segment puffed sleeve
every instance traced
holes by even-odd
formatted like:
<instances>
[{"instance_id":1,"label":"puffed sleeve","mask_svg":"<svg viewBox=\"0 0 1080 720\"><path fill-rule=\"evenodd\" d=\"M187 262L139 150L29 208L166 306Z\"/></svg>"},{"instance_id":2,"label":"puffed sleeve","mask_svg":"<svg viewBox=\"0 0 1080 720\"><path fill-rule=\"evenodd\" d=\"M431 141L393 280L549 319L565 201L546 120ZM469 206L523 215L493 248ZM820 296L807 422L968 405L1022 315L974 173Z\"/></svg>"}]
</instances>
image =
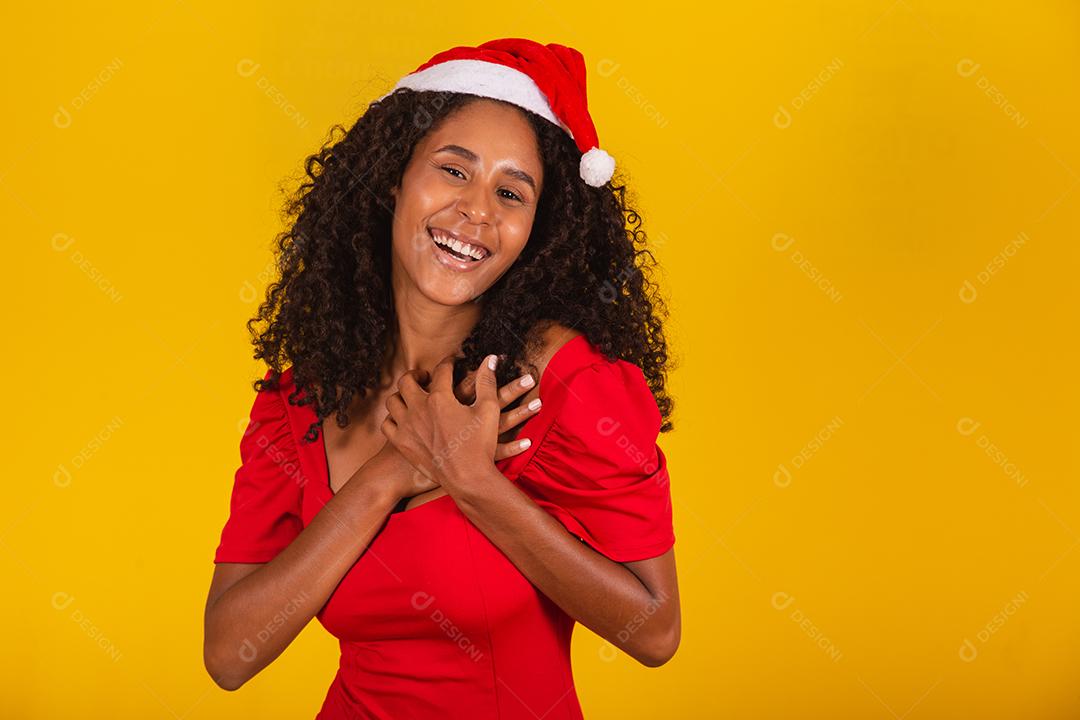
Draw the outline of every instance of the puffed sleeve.
<instances>
[{"instance_id":1,"label":"puffed sleeve","mask_svg":"<svg viewBox=\"0 0 1080 720\"><path fill-rule=\"evenodd\" d=\"M656 443L662 418L642 370L631 362L603 360L583 367L551 387L554 401L556 417L517 480L520 488L579 538L612 561L625 562L650 558L665 553L674 543L670 489L666 458Z\"/></svg>"},{"instance_id":2,"label":"puffed sleeve","mask_svg":"<svg viewBox=\"0 0 1080 720\"><path fill-rule=\"evenodd\" d=\"M240 442L241 466L236 470L230 501L230 513L222 532L214 563L233 562L254 563L269 562L302 531L301 510L302 475L298 461L296 444L291 434L284 399L280 391L266 390L257 393L250 413L250 420Z\"/></svg>"}]
</instances>

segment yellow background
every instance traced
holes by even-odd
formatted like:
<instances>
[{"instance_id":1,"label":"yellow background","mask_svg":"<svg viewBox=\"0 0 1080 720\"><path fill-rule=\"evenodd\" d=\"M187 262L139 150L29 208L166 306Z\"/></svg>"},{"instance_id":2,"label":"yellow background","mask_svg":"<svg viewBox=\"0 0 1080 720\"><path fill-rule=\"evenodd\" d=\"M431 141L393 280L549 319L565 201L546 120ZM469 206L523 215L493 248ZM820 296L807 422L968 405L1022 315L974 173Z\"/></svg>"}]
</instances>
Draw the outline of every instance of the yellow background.
<instances>
[{"instance_id":1,"label":"yellow background","mask_svg":"<svg viewBox=\"0 0 1080 720\"><path fill-rule=\"evenodd\" d=\"M1075 718L1080 716L1077 273L1080 12L1076 3L937 3L914 0L733 5L710 11L667 3L594 5L554 1L474 5L435 3L232 3L173 0L104 8L39 2L4 10L1 205L6 229L4 282L7 501L0 525L0 565L5 577L4 717L313 718L337 665L336 642L314 622L276 662L235 694L217 689L201 666L202 612L255 375L244 324L266 284L282 198L333 122L351 123L369 102L438 50L510 35L571 44L588 59L590 104L603 146L628 170L671 297L676 430L660 441L671 463L684 623L682 647L669 665L647 670L579 626L573 651L579 695L587 718Z\"/></svg>"}]
</instances>

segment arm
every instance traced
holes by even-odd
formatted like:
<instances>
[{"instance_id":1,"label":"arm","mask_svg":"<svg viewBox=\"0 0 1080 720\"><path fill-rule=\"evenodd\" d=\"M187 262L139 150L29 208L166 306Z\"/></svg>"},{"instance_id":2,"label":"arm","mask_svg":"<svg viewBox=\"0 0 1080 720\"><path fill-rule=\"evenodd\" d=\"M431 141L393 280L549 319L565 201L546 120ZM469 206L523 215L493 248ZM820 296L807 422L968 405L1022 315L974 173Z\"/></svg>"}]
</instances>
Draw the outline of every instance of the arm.
<instances>
[{"instance_id":1,"label":"arm","mask_svg":"<svg viewBox=\"0 0 1080 720\"><path fill-rule=\"evenodd\" d=\"M681 627L673 549L656 558L623 564L612 560L580 542L561 523L502 475L494 463L500 400L496 388L493 355L476 371L476 402L463 406L451 392L453 357L444 359L433 371L430 393L406 375L399 383L399 392L387 401L389 413L382 426L383 433L419 471L436 480L452 496L460 509L513 563L534 584L569 615L649 667L661 665L673 656L679 642ZM612 374L604 384L611 385L617 378Z\"/></svg>"},{"instance_id":2,"label":"arm","mask_svg":"<svg viewBox=\"0 0 1080 720\"><path fill-rule=\"evenodd\" d=\"M397 501L390 483L376 481L385 476L377 462L369 462L354 475L290 544L268 563L221 563L216 566L207 601L204 619L204 665L217 685L227 690L236 690L276 658L322 608L342 578L366 548Z\"/></svg>"},{"instance_id":3,"label":"arm","mask_svg":"<svg viewBox=\"0 0 1080 720\"><path fill-rule=\"evenodd\" d=\"M624 564L613 561L589 547L570 533L553 517L508 480L493 465L453 497L463 514L508 557L531 582L570 616L647 666L654 667L664 664L674 655L680 641L681 618L673 547L659 557Z\"/></svg>"}]
</instances>

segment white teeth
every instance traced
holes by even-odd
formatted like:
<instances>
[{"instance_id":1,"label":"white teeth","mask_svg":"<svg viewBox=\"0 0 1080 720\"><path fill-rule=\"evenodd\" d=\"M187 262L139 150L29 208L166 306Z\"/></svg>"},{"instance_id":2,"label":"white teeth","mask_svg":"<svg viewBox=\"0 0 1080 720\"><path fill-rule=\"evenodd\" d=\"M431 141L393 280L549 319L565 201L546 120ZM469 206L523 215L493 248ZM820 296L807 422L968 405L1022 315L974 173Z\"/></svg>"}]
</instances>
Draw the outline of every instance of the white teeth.
<instances>
[{"instance_id":1,"label":"white teeth","mask_svg":"<svg viewBox=\"0 0 1080 720\"><path fill-rule=\"evenodd\" d=\"M482 260L487 256L487 252L481 248L473 246L467 243L463 243L436 231L432 230L431 234L433 238L437 243L451 248L457 252L463 254L470 256L477 260Z\"/></svg>"}]
</instances>

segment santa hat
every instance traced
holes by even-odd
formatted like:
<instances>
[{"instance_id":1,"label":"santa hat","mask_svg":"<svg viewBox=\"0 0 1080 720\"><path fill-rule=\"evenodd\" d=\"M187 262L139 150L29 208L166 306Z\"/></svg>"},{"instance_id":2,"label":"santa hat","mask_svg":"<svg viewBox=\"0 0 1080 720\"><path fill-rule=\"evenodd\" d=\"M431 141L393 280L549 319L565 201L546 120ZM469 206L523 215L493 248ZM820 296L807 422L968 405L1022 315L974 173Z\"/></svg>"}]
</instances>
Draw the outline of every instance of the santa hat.
<instances>
[{"instance_id":1,"label":"santa hat","mask_svg":"<svg viewBox=\"0 0 1080 720\"><path fill-rule=\"evenodd\" d=\"M545 45L528 39L505 38L486 42L476 47L459 46L439 53L400 80L382 99L403 87L419 91L444 91L464 93L500 100L516 105L543 117L568 133L582 154L579 167L580 176L589 186L600 187L612 178L615 160L598 146L598 137L587 107L585 62L581 53L570 47L553 43Z\"/></svg>"}]
</instances>

